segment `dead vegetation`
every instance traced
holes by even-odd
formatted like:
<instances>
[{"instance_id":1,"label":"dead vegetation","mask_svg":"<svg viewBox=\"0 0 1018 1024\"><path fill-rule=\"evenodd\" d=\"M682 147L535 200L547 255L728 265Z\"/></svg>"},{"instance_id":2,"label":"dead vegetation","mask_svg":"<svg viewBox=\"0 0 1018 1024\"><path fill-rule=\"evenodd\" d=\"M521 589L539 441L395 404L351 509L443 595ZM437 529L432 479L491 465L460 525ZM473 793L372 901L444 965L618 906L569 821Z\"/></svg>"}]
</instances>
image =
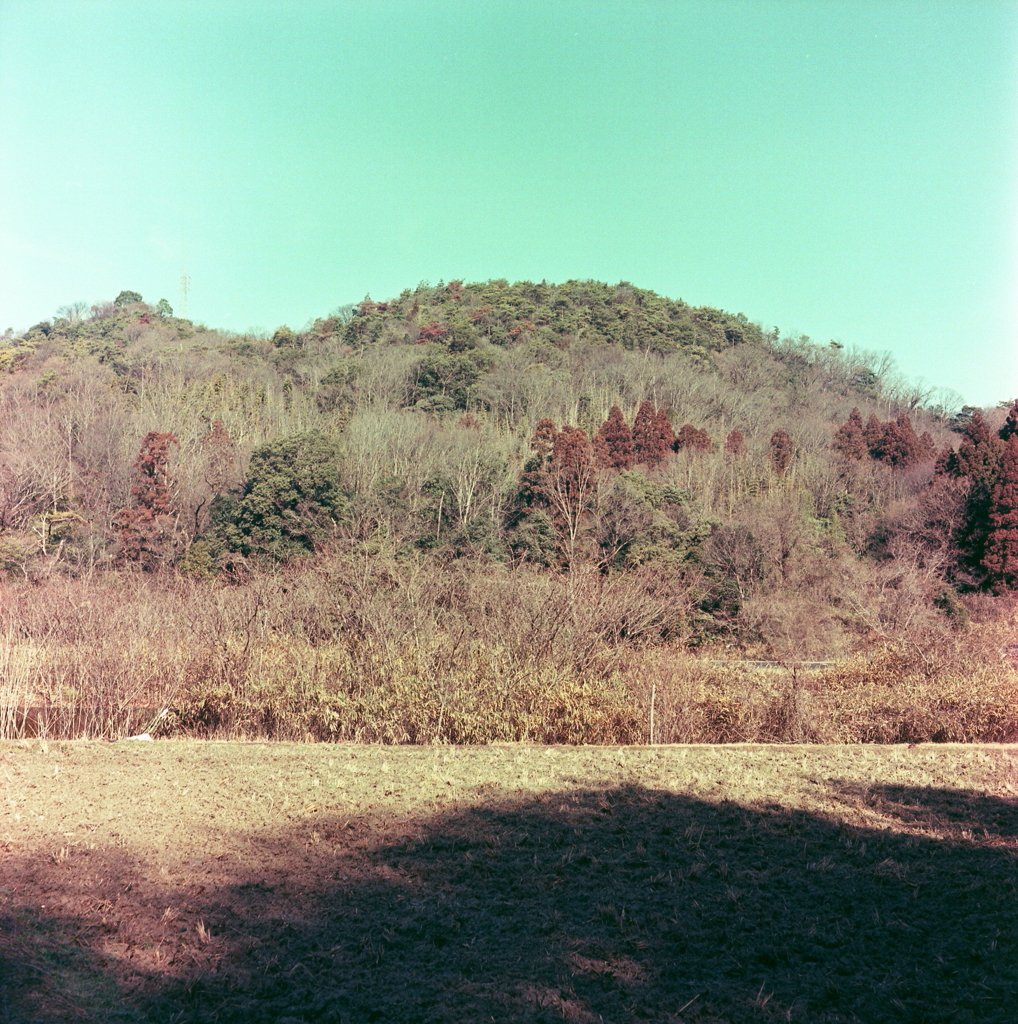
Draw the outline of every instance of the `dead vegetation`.
<instances>
[{"instance_id":1,"label":"dead vegetation","mask_svg":"<svg viewBox=\"0 0 1018 1024\"><path fill-rule=\"evenodd\" d=\"M312 570L257 576L241 587L135 574L101 575L90 581L53 580L43 586L4 586L0 620L0 736L122 737L146 731L165 736L232 737L401 744L515 742L577 743L1010 741L1018 735L1018 673L1002 653L1011 636L1008 618L977 624L964 633L923 632L865 637L858 653L808 669L788 643L767 666L720 658L716 649L697 655L684 646L684 605L654 574L605 577L593 572L558 576L537 571L459 567L438 576L404 561L367 558L324 561Z\"/></svg>"},{"instance_id":2,"label":"dead vegetation","mask_svg":"<svg viewBox=\"0 0 1018 1024\"><path fill-rule=\"evenodd\" d=\"M117 737L148 731L161 735L411 743L475 743L505 741L588 743L775 741L832 742L1010 741L1018 735L1018 674L1002 653L1010 636L1006 622L987 623L959 635L940 632L871 640L857 654L808 668L787 655L766 666L691 652L683 646L682 617L672 594L655 579L576 573L562 577L519 569L490 574L462 569L437 578L404 562L335 560L313 571L263 576L241 588L130 575L104 576L92 582L54 581L42 588L6 588L0 614L0 736Z\"/></svg>"}]
</instances>

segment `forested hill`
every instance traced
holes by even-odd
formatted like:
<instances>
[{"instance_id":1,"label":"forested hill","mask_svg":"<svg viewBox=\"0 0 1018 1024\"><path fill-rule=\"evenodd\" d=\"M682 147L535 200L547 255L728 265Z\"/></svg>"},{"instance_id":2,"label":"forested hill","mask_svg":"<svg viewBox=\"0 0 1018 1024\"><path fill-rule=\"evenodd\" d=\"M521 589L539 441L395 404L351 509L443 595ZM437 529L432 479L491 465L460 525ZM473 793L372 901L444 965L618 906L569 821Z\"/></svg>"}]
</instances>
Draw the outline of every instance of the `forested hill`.
<instances>
[{"instance_id":1,"label":"forested hill","mask_svg":"<svg viewBox=\"0 0 1018 1024\"><path fill-rule=\"evenodd\" d=\"M421 286L391 301L373 302L369 297L349 310L351 318L342 334L351 345L379 341L438 342L457 352L485 343L502 346L524 340L541 341L561 347L583 340L660 353L680 351L704 360L709 352L745 342L759 344L764 339L760 328L741 314L733 315L708 307L696 308L623 283L613 286L591 281L570 281L560 285L498 281L476 284L455 281L435 287ZM318 330L328 327L328 321L317 321Z\"/></svg>"},{"instance_id":2,"label":"forested hill","mask_svg":"<svg viewBox=\"0 0 1018 1024\"><path fill-rule=\"evenodd\" d=\"M809 623L824 650L907 622L954 624L967 614L957 595L1015 588L1010 552L999 529L1015 413L945 409L925 390L897 380L887 361L763 329L743 315L688 305L630 285L572 281L563 284L450 281L340 308L300 329L281 326L268 337L221 332L176 316L165 298L152 305L127 290L108 303L70 305L24 332L0 338L0 572L12 581L124 569L234 582L280 565L309 565L343 552L373 550L438 568L456 563L547 574L586 571L654 579L677 611L659 629L700 643L717 637L762 643Z\"/></svg>"}]
</instances>

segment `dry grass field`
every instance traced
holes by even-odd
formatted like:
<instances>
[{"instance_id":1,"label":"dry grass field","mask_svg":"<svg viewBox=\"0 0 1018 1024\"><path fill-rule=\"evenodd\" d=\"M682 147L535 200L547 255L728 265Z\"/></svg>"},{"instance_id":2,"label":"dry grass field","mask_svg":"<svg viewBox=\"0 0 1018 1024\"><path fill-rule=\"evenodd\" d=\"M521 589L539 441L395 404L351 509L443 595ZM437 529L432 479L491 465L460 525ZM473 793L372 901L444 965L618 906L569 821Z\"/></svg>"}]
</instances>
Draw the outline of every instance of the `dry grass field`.
<instances>
[{"instance_id":1,"label":"dry grass field","mask_svg":"<svg viewBox=\"0 0 1018 1024\"><path fill-rule=\"evenodd\" d=\"M1011 1022L1018 1019L1018 749L988 746L389 747L263 743L25 741L0 744L0 1020L7 1022L408 1022L864 1022Z\"/></svg>"}]
</instances>

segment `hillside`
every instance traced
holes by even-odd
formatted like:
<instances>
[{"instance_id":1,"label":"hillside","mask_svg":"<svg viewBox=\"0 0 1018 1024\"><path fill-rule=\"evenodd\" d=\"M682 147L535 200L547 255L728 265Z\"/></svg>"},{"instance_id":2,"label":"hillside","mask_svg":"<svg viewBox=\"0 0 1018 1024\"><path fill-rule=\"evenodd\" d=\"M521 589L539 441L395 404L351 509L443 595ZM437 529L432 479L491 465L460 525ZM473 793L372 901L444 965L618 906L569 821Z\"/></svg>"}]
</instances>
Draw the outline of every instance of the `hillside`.
<instances>
[{"instance_id":1,"label":"hillside","mask_svg":"<svg viewBox=\"0 0 1018 1024\"><path fill-rule=\"evenodd\" d=\"M165 299L152 307L131 291L86 310L81 303L0 343L0 569L7 581L6 628L51 637L58 629L39 608L72 593L122 578L153 593L197 587L239 614L240 596L278 585L307 601L302 611L282 601L272 622L259 612L248 626L313 644L373 635L388 669L361 666L402 684L437 673L436 649L459 671L479 660L521 667L509 636L547 636L547 655L531 664L533 677L617 679L625 659L667 649L739 652L784 660L845 658L891 644L960 644L967 629L1009 614L1018 564L1010 529L1018 483L1018 411L938 408L929 393L896 380L887 361L766 331L739 314L684 304L626 284L452 282L339 309L298 331L282 326L269 337L227 334L175 317ZM152 615L180 615L151 596ZM466 635L489 652L464 648Z\"/></svg>"}]
</instances>

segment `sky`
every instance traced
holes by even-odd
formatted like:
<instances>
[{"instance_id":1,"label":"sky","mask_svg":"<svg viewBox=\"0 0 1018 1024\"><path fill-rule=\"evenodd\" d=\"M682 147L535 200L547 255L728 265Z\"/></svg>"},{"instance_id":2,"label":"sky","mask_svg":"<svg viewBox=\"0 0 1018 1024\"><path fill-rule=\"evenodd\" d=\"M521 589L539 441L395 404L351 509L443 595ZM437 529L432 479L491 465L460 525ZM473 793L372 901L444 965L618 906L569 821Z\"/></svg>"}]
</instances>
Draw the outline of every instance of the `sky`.
<instances>
[{"instance_id":1,"label":"sky","mask_svg":"<svg viewBox=\"0 0 1018 1024\"><path fill-rule=\"evenodd\" d=\"M92 305L129 288L211 327L242 332L297 327L368 294L381 301L427 280L622 280L695 305L712 305L816 342L891 354L905 378L954 391L966 404L991 405L1018 397L1018 0L359 0L0 0L0 326L23 330L79 299Z\"/></svg>"}]
</instances>

